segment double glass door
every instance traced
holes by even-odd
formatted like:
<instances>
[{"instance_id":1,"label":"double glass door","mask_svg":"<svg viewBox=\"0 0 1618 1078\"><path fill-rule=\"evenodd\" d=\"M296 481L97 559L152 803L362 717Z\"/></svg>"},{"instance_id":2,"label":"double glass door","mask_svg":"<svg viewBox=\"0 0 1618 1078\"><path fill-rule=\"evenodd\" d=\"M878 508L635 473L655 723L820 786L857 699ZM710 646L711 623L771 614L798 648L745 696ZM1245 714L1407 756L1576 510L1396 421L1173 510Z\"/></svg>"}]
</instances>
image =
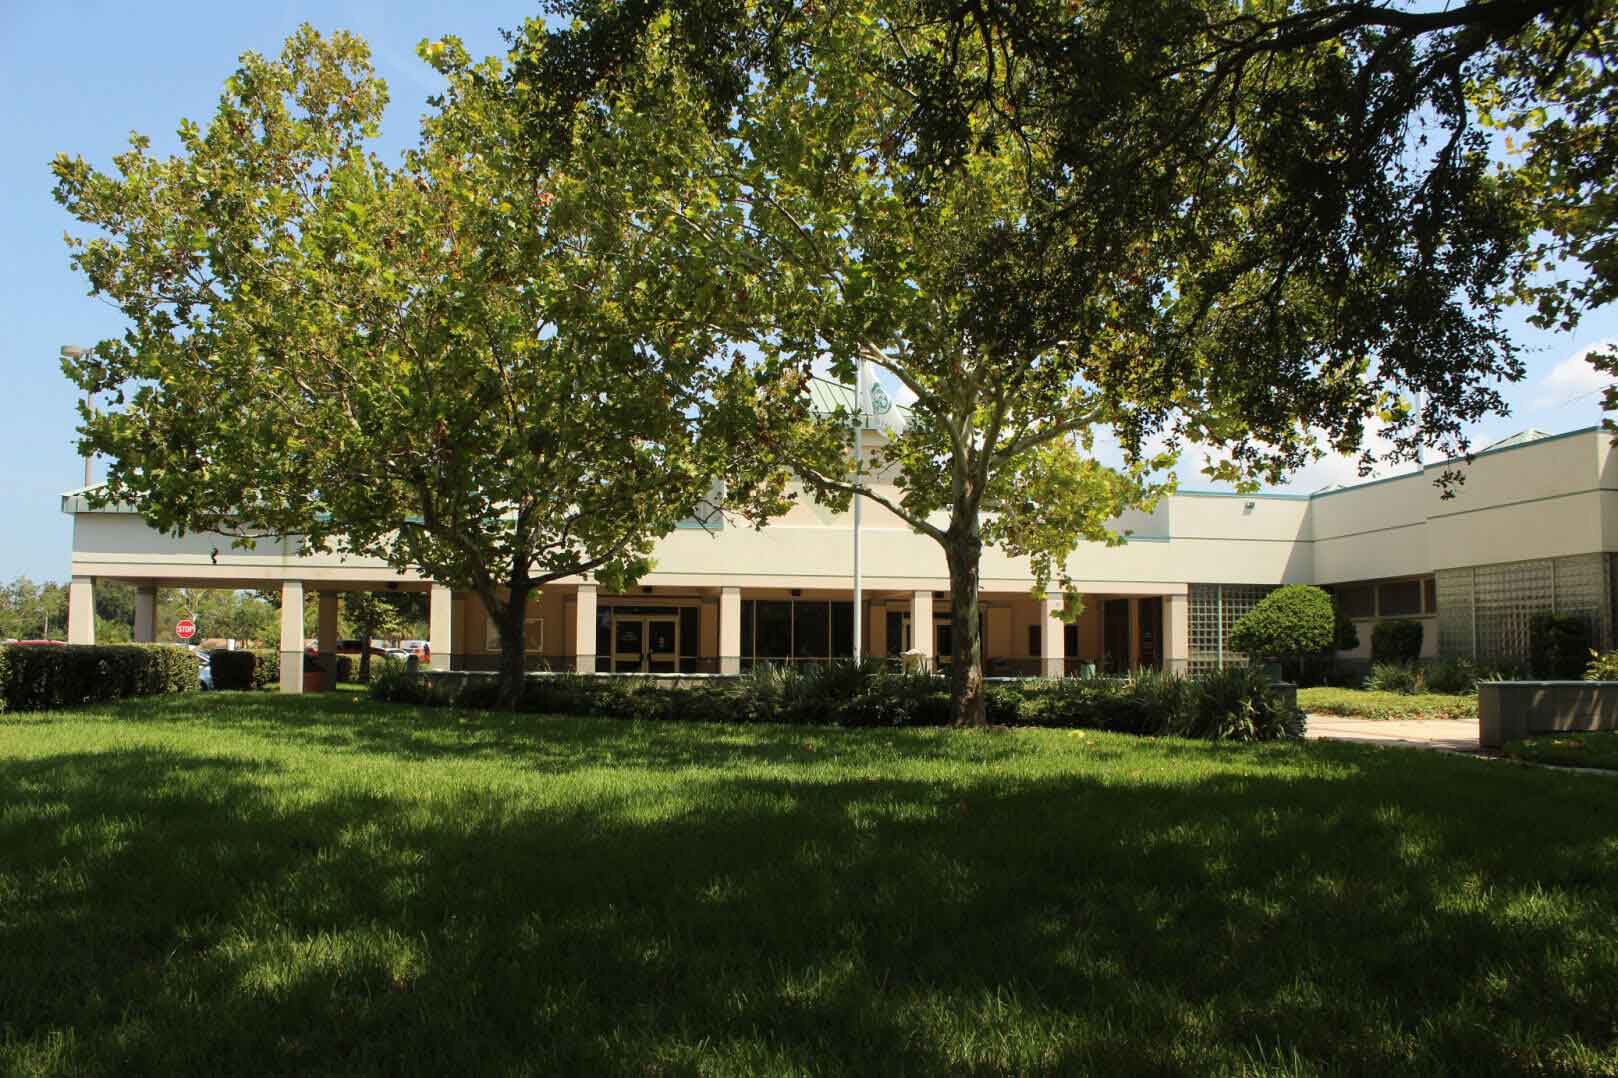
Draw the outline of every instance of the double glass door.
<instances>
[{"instance_id":1,"label":"double glass door","mask_svg":"<svg viewBox=\"0 0 1618 1078\"><path fill-rule=\"evenodd\" d=\"M617 616L613 617L613 672L677 673L679 658L679 623L677 617L656 615L638 616Z\"/></svg>"}]
</instances>

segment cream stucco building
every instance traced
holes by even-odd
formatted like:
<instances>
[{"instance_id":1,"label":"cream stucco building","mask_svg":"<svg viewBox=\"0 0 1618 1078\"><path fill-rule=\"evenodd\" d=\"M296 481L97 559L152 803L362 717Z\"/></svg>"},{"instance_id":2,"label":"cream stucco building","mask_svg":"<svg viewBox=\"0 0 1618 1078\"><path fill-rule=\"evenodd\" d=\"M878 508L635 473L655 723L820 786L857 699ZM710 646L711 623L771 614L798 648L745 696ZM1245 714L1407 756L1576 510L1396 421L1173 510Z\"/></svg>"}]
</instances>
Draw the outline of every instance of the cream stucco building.
<instances>
[{"instance_id":1,"label":"cream stucco building","mask_svg":"<svg viewBox=\"0 0 1618 1078\"><path fill-rule=\"evenodd\" d=\"M1327 586L1361 626L1361 657L1377 618L1411 617L1424 624L1426 654L1508 658L1526 654L1528 618L1540 609L1583 615L1603 648L1618 644L1618 454L1609 435L1595 428L1551 436L1531 434L1476 454L1453 498L1445 499L1433 481L1443 463L1403 476L1307 495L1180 492L1153 512L1118 522L1131 534L1123 546L1082 545L1067 566L1087 600L1076 625L1055 620L1056 602L1033 600L1028 564L990 549L984 556L982 594L986 663L989 674L1058 675L1092 664L1103 671L1148 666L1195 672L1237 659L1223 645L1232 623L1269 589L1288 582ZM850 521L805 500L765 530L692 523L660 541L655 568L631 594L604 594L588 579L563 580L547 587L530 607L526 642L532 667L607 672L732 672L766 661L811 660L850 653L853 631ZM283 589L282 655L303 651L302 604L310 591L319 596L322 652L335 647L338 594L350 590L415 589L429 592L432 663L439 668L492 669L499 645L477 598L377 562L303 553L296 539L243 551L218 536L164 537L127 509L90 509L81 491L62 496L62 510L74 517L70 624L76 642L91 642L94 581L115 578L138 585L137 639L153 640L157 586ZM869 502L864 510L863 635L868 653L889 656L911 649L947 659L952 644L947 576L940 548ZM283 662L283 687L297 691L299 663Z\"/></svg>"}]
</instances>

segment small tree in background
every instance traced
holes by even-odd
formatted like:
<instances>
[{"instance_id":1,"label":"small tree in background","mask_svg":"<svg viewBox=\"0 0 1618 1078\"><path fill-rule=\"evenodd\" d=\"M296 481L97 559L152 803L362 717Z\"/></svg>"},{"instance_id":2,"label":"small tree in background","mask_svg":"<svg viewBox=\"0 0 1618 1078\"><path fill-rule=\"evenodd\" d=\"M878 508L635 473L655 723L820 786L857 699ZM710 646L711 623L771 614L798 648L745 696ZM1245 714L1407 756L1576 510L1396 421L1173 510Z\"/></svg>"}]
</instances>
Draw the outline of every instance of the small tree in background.
<instances>
[{"instance_id":1,"label":"small tree in background","mask_svg":"<svg viewBox=\"0 0 1618 1078\"><path fill-rule=\"evenodd\" d=\"M1230 646L1252 658L1299 659L1329 649L1337 639L1337 620L1331 597L1320 588L1307 585L1287 585L1273 591L1236 622L1229 639Z\"/></svg>"},{"instance_id":2,"label":"small tree in background","mask_svg":"<svg viewBox=\"0 0 1618 1078\"><path fill-rule=\"evenodd\" d=\"M370 680L371 643L373 639L398 637L404 630L407 623L407 607L404 601L410 597L403 593L386 593L359 592L344 594L343 599L344 612L360 642L358 678L362 683Z\"/></svg>"}]
</instances>

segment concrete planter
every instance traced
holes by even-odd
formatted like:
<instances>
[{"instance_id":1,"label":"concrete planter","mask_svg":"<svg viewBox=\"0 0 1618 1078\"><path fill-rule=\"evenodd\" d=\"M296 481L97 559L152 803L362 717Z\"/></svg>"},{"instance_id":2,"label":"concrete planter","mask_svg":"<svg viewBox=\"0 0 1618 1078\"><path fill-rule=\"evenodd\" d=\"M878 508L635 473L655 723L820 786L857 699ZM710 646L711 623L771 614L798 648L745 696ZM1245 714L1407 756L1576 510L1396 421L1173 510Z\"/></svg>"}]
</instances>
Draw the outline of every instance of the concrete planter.
<instances>
[{"instance_id":1,"label":"concrete planter","mask_svg":"<svg viewBox=\"0 0 1618 1078\"><path fill-rule=\"evenodd\" d=\"M1583 732L1618 729L1618 682L1554 681L1531 682L1483 682L1478 685L1479 736L1482 747L1498 748L1515 739L1542 733Z\"/></svg>"}]
</instances>

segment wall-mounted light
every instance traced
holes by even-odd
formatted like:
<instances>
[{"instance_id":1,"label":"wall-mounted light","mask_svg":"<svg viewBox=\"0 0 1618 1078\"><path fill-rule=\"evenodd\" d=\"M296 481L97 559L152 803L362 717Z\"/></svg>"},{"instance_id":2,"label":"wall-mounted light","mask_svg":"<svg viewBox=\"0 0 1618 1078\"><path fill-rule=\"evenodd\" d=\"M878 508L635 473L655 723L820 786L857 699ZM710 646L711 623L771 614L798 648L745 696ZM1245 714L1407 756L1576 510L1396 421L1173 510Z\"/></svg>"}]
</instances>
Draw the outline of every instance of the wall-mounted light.
<instances>
[{"instance_id":1,"label":"wall-mounted light","mask_svg":"<svg viewBox=\"0 0 1618 1078\"><path fill-rule=\"evenodd\" d=\"M1256 503L1252 500L1248 500L1244 502L1244 511L1249 512L1253 511Z\"/></svg>"}]
</instances>

